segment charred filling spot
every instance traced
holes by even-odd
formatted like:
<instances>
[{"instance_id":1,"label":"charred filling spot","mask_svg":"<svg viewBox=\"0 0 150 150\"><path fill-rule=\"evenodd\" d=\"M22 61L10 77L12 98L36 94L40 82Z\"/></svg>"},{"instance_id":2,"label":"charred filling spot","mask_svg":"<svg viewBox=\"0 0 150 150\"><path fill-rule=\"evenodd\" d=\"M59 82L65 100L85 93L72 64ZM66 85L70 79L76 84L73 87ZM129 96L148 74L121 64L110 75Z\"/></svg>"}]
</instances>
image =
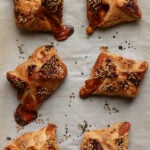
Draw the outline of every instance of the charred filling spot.
<instances>
[{"instance_id":1,"label":"charred filling spot","mask_svg":"<svg viewBox=\"0 0 150 150\"><path fill-rule=\"evenodd\" d=\"M30 65L29 67L28 65L27 72L28 72L28 76L31 76L36 68L38 66L34 65Z\"/></svg>"},{"instance_id":2,"label":"charred filling spot","mask_svg":"<svg viewBox=\"0 0 150 150\"><path fill-rule=\"evenodd\" d=\"M40 69L39 74L42 80L43 78L44 80L47 79L53 78L55 75L60 74L61 67L59 61L59 60L56 56L52 56L50 60L48 60Z\"/></svg>"},{"instance_id":3,"label":"charred filling spot","mask_svg":"<svg viewBox=\"0 0 150 150\"><path fill-rule=\"evenodd\" d=\"M26 82L23 80L19 78L15 77L8 79L15 89L17 90L18 94L18 95L22 95L23 94L25 89L27 86L27 82Z\"/></svg>"},{"instance_id":4,"label":"charred filling spot","mask_svg":"<svg viewBox=\"0 0 150 150\"><path fill-rule=\"evenodd\" d=\"M100 7L100 9L105 11L106 14L109 10L109 5L107 4L101 4Z\"/></svg>"},{"instance_id":5,"label":"charred filling spot","mask_svg":"<svg viewBox=\"0 0 150 150\"><path fill-rule=\"evenodd\" d=\"M51 51L49 50L55 46L52 45L45 45L45 51Z\"/></svg>"},{"instance_id":6,"label":"charred filling spot","mask_svg":"<svg viewBox=\"0 0 150 150\"><path fill-rule=\"evenodd\" d=\"M14 115L15 119L15 120L19 125L24 126L28 124L32 121L36 119L37 117L37 112L36 111L32 111L31 113L31 111L27 111L23 108L21 104L19 105L18 106Z\"/></svg>"},{"instance_id":7,"label":"charred filling spot","mask_svg":"<svg viewBox=\"0 0 150 150\"><path fill-rule=\"evenodd\" d=\"M87 147L88 150L103 150L103 149L99 141L95 139L90 139L88 144Z\"/></svg>"}]
</instances>

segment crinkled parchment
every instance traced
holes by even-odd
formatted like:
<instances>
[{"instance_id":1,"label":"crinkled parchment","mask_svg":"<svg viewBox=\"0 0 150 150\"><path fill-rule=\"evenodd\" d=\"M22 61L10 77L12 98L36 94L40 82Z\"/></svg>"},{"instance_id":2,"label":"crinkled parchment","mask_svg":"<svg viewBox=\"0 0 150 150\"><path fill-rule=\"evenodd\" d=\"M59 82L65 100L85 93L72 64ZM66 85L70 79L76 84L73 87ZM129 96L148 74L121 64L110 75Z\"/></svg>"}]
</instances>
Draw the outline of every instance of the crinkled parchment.
<instances>
[{"instance_id":1,"label":"crinkled parchment","mask_svg":"<svg viewBox=\"0 0 150 150\"><path fill-rule=\"evenodd\" d=\"M87 37L85 30L88 23L86 16L86 7L85 0L65 0L63 22L74 26L75 30L74 34L67 40L63 42L57 42L53 37L51 33L31 33L23 31L17 29L14 22L13 5L13 0L1 0L0 5L0 87L0 149L3 149L6 144L10 142L9 138L13 139L22 134L29 131L37 130L52 122L57 125L57 134L60 147L61 150L79 150L80 144L84 131L106 127L120 121L129 121L132 125L129 138L129 150L150 150L150 77L150 72L148 69L144 80L141 85L141 89L137 97L132 100L124 98L94 97L87 98L87 100L80 99L79 92L80 87L84 84L84 80L88 78L91 69L100 51L100 46L108 46L111 52L124 56L138 60L147 60L149 63L150 51L150 9L149 0L138 0L143 12L143 17L139 22L126 24L117 26L103 31L99 30L94 33L91 37ZM42 105L39 110L39 116L37 120L22 129L15 124L14 117L14 112L19 102L17 100L16 93L10 84L6 79L6 72L15 68L18 64L22 62L38 47L45 44L50 44L53 43L57 49L59 54L68 67L68 75L65 81L55 93L46 101Z\"/></svg>"}]
</instances>

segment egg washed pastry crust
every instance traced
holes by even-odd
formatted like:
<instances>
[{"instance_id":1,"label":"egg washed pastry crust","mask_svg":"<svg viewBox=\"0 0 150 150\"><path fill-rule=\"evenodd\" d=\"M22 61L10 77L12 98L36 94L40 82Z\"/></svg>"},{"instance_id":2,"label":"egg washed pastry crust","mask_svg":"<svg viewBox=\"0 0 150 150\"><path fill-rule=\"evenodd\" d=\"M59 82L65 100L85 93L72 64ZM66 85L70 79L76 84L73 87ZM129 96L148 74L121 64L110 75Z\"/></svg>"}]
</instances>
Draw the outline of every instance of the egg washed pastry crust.
<instances>
[{"instance_id":1,"label":"egg washed pastry crust","mask_svg":"<svg viewBox=\"0 0 150 150\"><path fill-rule=\"evenodd\" d=\"M42 46L36 49L33 53L26 61L21 64L20 64L12 71L7 72L7 78L8 80L13 86L17 91L17 97L20 102L20 104L17 109L15 114L15 118L18 123L22 125L25 125L36 118L37 116L36 112L41 104L51 95L54 93L54 92L63 81L67 75L67 68L65 64L63 62L58 55L54 46L50 45L45 45L47 46Z\"/></svg>"},{"instance_id":2,"label":"egg washed pastry crust","mask_svg":"<svg viewBox=\"0 0 150 150\"><path fill-rule=\"evenodd\" d=\"M114 96L131 97L135 97L137 94L139 90L140 83L141 83L144 77L145 73L148 68L148 63L145 61L136 61L122 57L118 55L110 53L106 47L102 47L102 51L99 55L91 71L91 75L90 78L85 81L85 85L80 89L80 97L85 98L91 95L99 95Z\"/></svg>"},{"instance_id":3,"label":"egg washed pastry crust","mask_svg":"<svg viewBox=\"0 0 150 150\"><path fill-rule=\"evenodd\" d=\"M126 122L119 122L121 123L117 123L111 127L100 130L95 130L87 132L84 134L83 139L81 143L81 150L128 150L128 136L130 127L130 123Z\"/></svg>"},{"instance_id":4,"label":"egg washed pastry crust","mask_svg":"<svg viewBox=\"0 0 150 150\"><path fill-rule=\"evenodd\" d=\"M41 129L40 130L26 133L20 136L14 140L3 149L5 150L59 150L58 143L57 145L56 130L56 126L52 124L49 124L48 126Z\"/></svg>"},{"instance_id":5,"label":"egg washed pastry crust","mask_svg":"<svg viewBox=\"0 0 150 150\"><path fill-rule=\"evenodd\" d=\"M14 0L15 7L14 9L16 25L19 28L31 31L51 31L54 35L57 40L60 41L67 39L73 32L74 31L73 27L65 25L62 25L62 16L63 6L64 0Z\"/></svg>"},{"instance_id":6,"label":"egg washed pastry crust","mask_svg":"<svg viewBox=\"0 0 150 150\"><path fill-rule=\"evenodd\" d=\"M106 28L119 24L126 22L128 22L135 21L140 19L142 14L141 10L138 5L137 0L86 0L87 2L87 17L89 22L89 26L87 28L87 32L89 35L93 33L96 28L100 28L102 29Z\"/></svg>"}]
</instances>

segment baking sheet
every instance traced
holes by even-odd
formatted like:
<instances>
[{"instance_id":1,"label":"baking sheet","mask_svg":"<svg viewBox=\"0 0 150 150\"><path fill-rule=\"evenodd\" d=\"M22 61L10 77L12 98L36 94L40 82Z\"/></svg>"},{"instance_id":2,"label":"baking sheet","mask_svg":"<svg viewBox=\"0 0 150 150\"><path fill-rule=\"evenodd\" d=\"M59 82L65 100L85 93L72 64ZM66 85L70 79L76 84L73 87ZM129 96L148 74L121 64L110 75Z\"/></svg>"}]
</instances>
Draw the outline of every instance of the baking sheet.
<instances>
[{"instance_id":1,"label":"baking sheet","mask_svg":"<svg viewBox=\"0 0 150 150\"><path fill-rule=\"evenodd\" d=\"M150 73L148 69L144 81L142 82L141 89L137 97L132 100L130 99L115 97L117 98L99 97L91 97L86 100L81 100L78 93L80 88L84 83L84 80L88 78L90 69L94 63L100 51L99 48L102 46L108 46L111 52L124 56L138 60L146 60L150 62L149 58L150 54L150 16L149 18L150 11L149 0L138 0L143 11L143 17L139 22L122 25L103 31L97 31L90 37L87 36L85 31L87 23L85 4L85 0L65 0L64 9L64 15L63 17L64 23L69 24L74 26L75 30L74 34L67 40L63 42L57 42L50 33L30 33L18 30L14 24L13 11L13 0L1 0L0 5L0 87L0 149L3 149L6 144L10 142L10 138L13 139L22 134L29 131L37 130L45 126L49 123L53 123L57 125L57 134L59 145L61 150L78 150L79 148L83 133L88 130L106 127L120 121L129 121L132 125L129 138L129 150L150 150L150 101L149 99L150 95ZM61 86L40 108L38 112L39 116L36 121L23 128L18 127L15 122L13 115L18 103L15 91L6 79L6 72L15 68L18 64L22 62L38 47L45 44L50 44L53 42L58 51L59 54L68 67L68 75L65 81ZM122 46L123 50L120 50L120 46ZM23 51L22 55L20 51Z\"/></svg>"}]
</instances>

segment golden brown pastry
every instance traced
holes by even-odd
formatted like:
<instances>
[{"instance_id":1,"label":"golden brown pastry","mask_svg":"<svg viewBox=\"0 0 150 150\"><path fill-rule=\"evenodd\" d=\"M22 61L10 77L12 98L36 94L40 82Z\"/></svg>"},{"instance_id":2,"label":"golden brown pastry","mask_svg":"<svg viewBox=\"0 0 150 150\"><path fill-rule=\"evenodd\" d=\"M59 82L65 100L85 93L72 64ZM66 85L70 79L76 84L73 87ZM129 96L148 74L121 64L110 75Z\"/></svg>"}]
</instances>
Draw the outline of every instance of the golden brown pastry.
<instances>
[{"instance_id":1,"label":"golden brown pastry","mask_svg":"<svg viewBox=\"0 0 150 150\"><path fill-rule=\"evenodd\" d=\"M56 130L56 126L52 124L49 124L48 126L41 129L40 130L27 133L24 134L14 140L8 145L3 149L5 150L59 150L58 143L57 145Z\"/></svg>"},{"instance_id":2,"label":"golden brown pastry","mask_svg":"<svg viewBox=\"0 0 150 150\"><path fill-rule=\"evenodd\" d=\"M118 96L129 97L135 97L137 94L139 90L140 83L141 83L146 71L148 67L148 66L147 62L143 61L136 61L128 59L122 57L108 52L106 47L103 47L101 52L96 61L92 69L90 78L89 79L85 81L85 85L80 89L80 95L82 98L86 98L87 96L94 95Z\"/></svg>"},{"instance_id":3,"label":"golden brown pastry","mask_svg":"<svg viewBox=\"0 0 150 150\"><path fill-rule=\"evenodd\" d=\"M140 19L142 14L141 10L138 5L137 0L87 0L87 16L89 23L89 27L87 27L87 32L88 34L92 34L97 27L101 28L101 29L110 27L121 23L134 21Z\"/></svg>"},{"instance_id":4,"label":"golden brown pastry","mask_svg":"<svg viewBox=\"0 0 150 150\"><path fill-rule=\"evenodd\" d=\"M110 128L106 128L101 130L95 130L87 132L84 135L83 140L81 144L81 150L128 150L128 135L130 127L130 123L126 122L120 122L122 123L117 123L111 127Z\"/></svg>"},{"instance_id":5,"label":"golden brown pastry","mask_svg":"<svg viewBox=\"0 0 150 150\"><path fill-rule=\"evenodd\" d=\"M16 122L20 124L21 125L25 125L29 123L37 117L37 112L36 112L39 107L57 88L62 82L65 78L67 74L67 68L58 55L54 47L50 45L45 45L47 46L42 46L36 49L30 57L23 63L17 66L17 68L13 71L11 71L7 72L7 78L13 86L17 91L17 97L21 104L18 107L16 111L15 116Z\"/></svg>"},{"instance_id":6,"label":"golden brown pastry","mask_svg":"<svg viewBox=\"0 0 150 150\"><path fill-rule=\"evenodd\" d=\"M14 0L15 2L15 10L14 8L15 14L15 18L17 27L28 30L33 31L50 31L54 34L55 38L59 41L67 39L73 32L74 31L73 27L65 25L62 25L62 13L64 0Z\"/></svg>"}]
</instances>

